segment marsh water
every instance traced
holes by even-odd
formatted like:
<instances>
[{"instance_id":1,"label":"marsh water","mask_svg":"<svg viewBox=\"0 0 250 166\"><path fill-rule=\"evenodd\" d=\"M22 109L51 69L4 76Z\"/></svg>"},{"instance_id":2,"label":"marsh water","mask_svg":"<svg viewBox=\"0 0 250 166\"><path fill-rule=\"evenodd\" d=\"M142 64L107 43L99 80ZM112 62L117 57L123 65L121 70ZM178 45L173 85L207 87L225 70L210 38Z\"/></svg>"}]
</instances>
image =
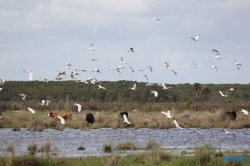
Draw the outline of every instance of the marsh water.
<instances>
[{"instance_id":1,"label":"marsh water","mask_svg":"<svg viewBox=\"0 0 250 166\"><path fill-rule=\"evenodd\" d=\"M42 131L29 131L23 127L20 131L12 131L12 129L6 128L2 128L0 131L0 153L3 155L9 152L6 151L8 145L14 145L15 155L24 155L28 153L27 149L29 144L33 143L37 144L37 148L41 147L43 143L48 143L52 145L51 148L56 156L73 157L96 156L104 155L108 155L111 153L105 153L102 148L104 144L111 145L113 149L120 143L131 142L137 147L145 148L148 141L158 144L161 148L172 149L187 149L208 144L218 149L225 150L232 150L239 151L250 150L250 129L226 129L229 131L234 133L235 137L232 135L226 135L222 128L217 128L207 129L191 128L182 130L177 128L171 129L155 129L141 128L137 129L127 128L117 129L107 128L83 130L66 128L61 131L53 129L45 129ZM142 152L144 150L128 150L126 151L118 152L125 154ZM86 150L77 150L81 145Z\"/></svg>"}]
</instances>

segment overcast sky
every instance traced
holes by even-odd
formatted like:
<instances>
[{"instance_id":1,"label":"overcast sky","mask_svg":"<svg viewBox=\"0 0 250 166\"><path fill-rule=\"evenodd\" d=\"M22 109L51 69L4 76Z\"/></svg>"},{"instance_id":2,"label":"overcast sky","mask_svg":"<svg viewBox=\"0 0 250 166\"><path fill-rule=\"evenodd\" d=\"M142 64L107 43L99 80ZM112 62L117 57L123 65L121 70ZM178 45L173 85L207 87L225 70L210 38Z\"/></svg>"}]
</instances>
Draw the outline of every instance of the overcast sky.
<instances>
[{"instance_id":1,"label":"overcast sky","mask_svg":"<svg viewBox=\"0 0 250 166\"><path fill-rule=\"evenodd\" d=\"M249 63L250 49L250 0L191 0L187 1L175 0L76 0L20 0L0 0L0 79L28 81L28 73L24 73L21 69L32 71L35 80L43 80L39 77L45 77L51 80L55 80L57 71L66 71L70 73L75 68L88 70L85 72L78 72L82 75L76 76L77 80L85 80L91 77L95 77L100 80L110 81L127 80L143 82L179 84L177 83L237 83L248 84L250 77L250 67ZM114 68L118 66L124 66L120 74L116 74L114 70L108 70L108 67ZM217 60L212 49L218 49L221 59ZM129 65L133 68L139 68L145 70L132 73L129 69ZM242 66L237 70L234 60L241 62ZM194 41L190 38L200 35L199 41ZM88 50L89 44L93 44L95 51ZM64 65L68 62L74 65L69 69ZM91 72L96 68L101 69L102 73ZM121 56L128 63L120 64ZM99 62L91 62L91 58L99 59ZM167 70L164 65L166 61L170 65ZM134 53L128 52L130 47L134 48ZM139 76L145 73L149 79ZM218 71L210 68L217 65ZM171 70L177 71L177 75L172 74ZM154 21L153 18L160 18L160 21ZM150 71L148 66L152 66L154 70ZM205 60L210 58L214 63ZM182 69L182 65L190 65ZM193 63L201 66L196 68Z\"/></svg>"}]
</instances>

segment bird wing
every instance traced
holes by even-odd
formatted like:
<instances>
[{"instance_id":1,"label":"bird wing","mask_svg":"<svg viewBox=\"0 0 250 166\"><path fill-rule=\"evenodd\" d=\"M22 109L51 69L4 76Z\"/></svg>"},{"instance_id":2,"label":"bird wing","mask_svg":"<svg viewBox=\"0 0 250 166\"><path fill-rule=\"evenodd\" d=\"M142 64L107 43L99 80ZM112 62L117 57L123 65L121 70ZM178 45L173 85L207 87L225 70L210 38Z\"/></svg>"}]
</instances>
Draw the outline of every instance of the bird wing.
<instances>
[{"instance_id":1,"label":"bird wing","mask_svg":"<svg viewBox=\"0 0 250 166\"><path fill-rule=\"evenodd\" d=\"M180 127L176 120L174 120L174 122L177 128L182 129L184 129Z\"/></svg>"},{"instance_id":2,"label":"bird wing","mask_svg":"<svg viewBox=\"0 0 250 166\"><path fill-rule=\"evenodd\" d=\"M34 115L35 111L35 110L29 107L28 106L28 110L32 112L30 113L33 113Z\"/></svg>"},{"instance_id":3,"label":"bird wing","mask_svg":"<svg viewBox=\"0 0 250 166\"><path fill-rule=\"evenodd\" d=\"M65 124L65 119L60 116L57 116L58 119L60 119L62 124Z\"/></svg>"},{"instance_id":4,"label":"bird wing","mask_svg":"<svg viewBox=\"0 0 250 166\"><path fill-rule=\"evenodd\" d=\"M172 118L170 110L169 111L168 109L167 114L166 116L169 118Z\"/></svg>"},{"instance_id":5,"label":"bird wing","mask_svg":"<svg viewBox=\"0 0 250 166\"><path fill-rule=\"evenodd\" d=\"M164 83L162 83L163 88L166 89L166 87Z\"/></svg>"},{"instance_id":6,"label":"bird wing","mask_svg":"<svg viewBox=\"0 0 250 166\"><path fill-rule=\"evenodd\" d=\"M219 93L222 95L220 96L224 96L224 95L220 90Z\"/></svg>"},{"instance_id":7,"label":"bird wing","mask_svg":"<svg viewBox=\"0 0 250 166\"><path fill-rule=\"evenodd\" d=\"M40 101L42 102L41 105L44 105L45 104L45 100Z\"/></svg>"},{"instance_id":8,"label":"bird wing","mask_svg":"<svg viewBox=\"0 0 250 166\"><path fill-rule=\"evenodd\" d=\"M127 116L124 114L123 113L124 122L129 123L127 124L131 124L128 120Z\"/></svg>"}]
</instances>

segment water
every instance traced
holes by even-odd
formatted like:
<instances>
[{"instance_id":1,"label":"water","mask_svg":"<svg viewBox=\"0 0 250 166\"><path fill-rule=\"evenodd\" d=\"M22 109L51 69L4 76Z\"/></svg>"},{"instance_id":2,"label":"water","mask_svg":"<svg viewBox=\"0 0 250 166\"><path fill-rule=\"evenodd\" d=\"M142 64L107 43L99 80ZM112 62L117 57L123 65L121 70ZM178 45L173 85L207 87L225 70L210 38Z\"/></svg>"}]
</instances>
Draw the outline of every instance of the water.
<instances>
[{"instance_id":1,"label":"water","mask_svg":"<svg viewBox=\"0 0 250 166\"><path fill-rule=\"evenodd\" d=\"M17 155L23 155L28 153L27 146L32 142L36 144L39 149L43 143L48 143L52 144L53 153L59 156L69 157L86 156L93 156L108 155L111 153L104 153L101 147L105 144L111 145L114 149L119 143L130 142L136 145L136 147L146 148L147 140L150 138L152 142L159 144L163 148L174 148L181 149L192 148L196 146L202 146L208 144L219 149L226 150L244 151L250 149L250 129L226 129L229 131L235 133L235 138L231 135L226 135L222 128L217 128L207 129L191 128L182 130L178 129L150 129L146 128L134 129L115 129L107 128L84 130L66 128L62 131L51 129L45 129L41 132L37 131L29 131L26 129L21 129L21 131L13 131L10 129L2 128L0 131L0 154L7 154L6 150L9 144L14 145L15 153ZM133 151L132 150L119 152L125 154L142 152L144 151ZM77 150L79 146L83 146L86 150Z\"/></svg>"}]
</instances>

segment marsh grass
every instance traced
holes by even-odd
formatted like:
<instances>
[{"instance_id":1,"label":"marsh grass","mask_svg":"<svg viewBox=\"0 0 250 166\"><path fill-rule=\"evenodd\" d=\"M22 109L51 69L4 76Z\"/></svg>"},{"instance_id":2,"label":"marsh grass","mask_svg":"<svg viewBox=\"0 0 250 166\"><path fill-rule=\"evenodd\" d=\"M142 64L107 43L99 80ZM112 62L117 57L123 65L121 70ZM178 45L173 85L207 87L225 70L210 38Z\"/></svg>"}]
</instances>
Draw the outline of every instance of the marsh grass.
<instances>
[{"instance_id":1,"label":"marsh grass","mask_svg":"<svg viewBox=\"0 0 250 166\"><path fill-rule=\"evenodd\" d=\"M107 161L107 166L118 166L119 164L119 159L118 155L114 155L110 157L109 157Z\"/></svg>"},{"instance_id":2,"label":"marsh grass","mask_svg":"<svg viewBox=\"0 0 250 166\"><path fill-rule=\"evenodd\" d=\"M28 144L28 149L27 149L30 153L30 155L35 155L35 154L37 150L37 145L33 142L32 142Z\"/></svg>"},{"instance_id":3,"label":"marsh grass","mask_svg":"<svg viewBox=\"0 0 250 166\"><path fill-rule=\"evenodd\" d=\"M138 148L131 142L125 142L123 143L119 143L116 148L118 150L137 150Z\"/></svg>"},{"instance_id":4,"label":"marsh grass","mask_svg":"<svg viewBox=\"0 0 250 166\"><path fill-rule=\"evenodd\" d=\"M59 130L62 130L67 127L69 128L82 129L111 128L117 129L118 128L153 128L164 129L175 128L173 121L173 119L168 119L159 112L168 110L164 108L169 108L168 104L158 103L153 104L147 103L143 104L137 103L131 103L127 104L121 103L88 103L80 113L76 111L76 107L72 106L74 104L69 102L65 108L63 103L51 103L51 106L45 108L40 106L37 106L36 114L32 114L26 109L27 102L23 104L26 108L18 112L12 112L12 110L2 112L5 117L0 119L0 123L2 127L12 127L14 131L20 128L27 128L27 130L41 131L46 128L51 128ZM215 128L219 127L224 128L241 128L250 127L250 118L241 113L237 113L237 117L235 121L226 120L221 117L221 113L224 109L218 109L214 112L206 110L198 111L192 111L187 109L179 110L177 106L179 104L171 104L175 107L171 109L171 113L181 126L185 128ZM50 109L53 112L70 112L72 115L72 120L66 120L66 125L61 125L59 120L47 116ZM129 115L129 120L132 124L130 125L123 122L123 118L118 117L121 111L128 111ZM93 113L95 118L95 124L88 124L85 119L87 113ZM138 111L131 111L134 109L138 109ZM36 107L34 103L30 105ZM60 109L60 111L53 109Z\"/></svg>"},{"instance_id":5,"label":"marsh grass","mask_svg":"<svg viewBox=\"0 0 250 166\"><path fill-rule=\"evenodd\" d=\"M6 149L6 151L11 153L12 155L13 156L15 152L14 148L14 144L10 143L9 143Z\"/></svg>"}]
</instances>

